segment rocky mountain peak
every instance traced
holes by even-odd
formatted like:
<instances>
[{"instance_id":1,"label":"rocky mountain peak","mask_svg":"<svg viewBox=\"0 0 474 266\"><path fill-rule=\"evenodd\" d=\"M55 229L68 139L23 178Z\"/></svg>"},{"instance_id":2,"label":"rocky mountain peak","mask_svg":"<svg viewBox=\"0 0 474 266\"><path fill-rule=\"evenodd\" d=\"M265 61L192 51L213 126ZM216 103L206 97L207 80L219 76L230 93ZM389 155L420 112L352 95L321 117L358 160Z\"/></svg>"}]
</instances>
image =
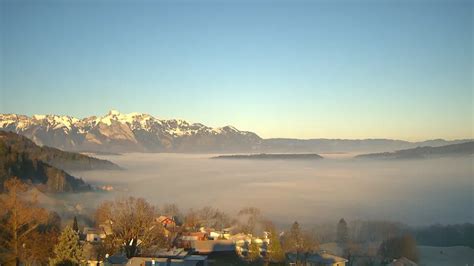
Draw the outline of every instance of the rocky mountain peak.
<instances>
[{"instance_id":1,"label":"rocky mountain peak","mask_svg":"<svg viewBox=\"0 0 474 266\"><path fill-rule=\"evenodd\" d=\"M230 147L237 150L242 149L247 149L257 144L260 139L256 134L242 131L230 126L219 128L213 128L197 123L190 123L181 119L175 119L161 120L148 114L135 112L129 113L123 113L113 109L103 116L93 116L80 119L68 116L52 115L35 115L31 117L20 115L0 115L0 130L11 131L27 136L38 144L51 146L66 150L79 151L100 151L115 152L146 151L150 152L191 151L195 152L204 151L216 151Z\"/></svg>"}]
</instances>

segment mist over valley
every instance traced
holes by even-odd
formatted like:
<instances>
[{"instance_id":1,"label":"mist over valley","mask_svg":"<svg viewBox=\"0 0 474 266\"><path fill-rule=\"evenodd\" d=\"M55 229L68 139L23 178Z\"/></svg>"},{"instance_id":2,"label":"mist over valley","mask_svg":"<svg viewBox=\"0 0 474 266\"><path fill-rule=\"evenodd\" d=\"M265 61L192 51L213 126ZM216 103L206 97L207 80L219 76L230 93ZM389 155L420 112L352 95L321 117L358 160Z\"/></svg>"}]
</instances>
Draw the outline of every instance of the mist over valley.
<instances>
[{"instance_id":1,"label":"mist over valley","mask_svg":"<svg viewBox=\"0 0 474 266\"><path fill-rule=\"evenodd\" d=\"M413 225L461 223L473 221L472 197L473 157L443 158L420 160L392 161L364 161L328 154L321 160L219 160L209 159L215 155L203 154L169 154L132 153L120 155L97 156L115 163L126 170L120 171L99 171L73 172L73 174L96 186L112 186L113 190L106 193L105 197L126 196L131 195L144 198L156 204L175 203L184 208L198 208L204 206L213 206L233 214L243 207L251 206L259 208L268 216L282 223L288 223L297 220L307 224L334 221L340 218L368 220L372 219L397 221ZM92 193L85 201L94 202Z\"/></svg>"}]
</instances>

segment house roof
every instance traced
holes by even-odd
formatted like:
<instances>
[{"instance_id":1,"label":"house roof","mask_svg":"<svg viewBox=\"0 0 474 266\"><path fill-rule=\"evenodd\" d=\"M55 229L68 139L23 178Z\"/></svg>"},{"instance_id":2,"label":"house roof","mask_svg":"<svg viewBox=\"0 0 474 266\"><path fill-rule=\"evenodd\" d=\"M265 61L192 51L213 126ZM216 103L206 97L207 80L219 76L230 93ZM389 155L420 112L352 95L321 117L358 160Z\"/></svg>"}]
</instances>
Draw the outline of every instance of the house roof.
<instances>
[{"instance_id":1,"label":"house roof","mask_svg":"<svg viewBox=\"0 0 474 266\"><path fill-rule=\"evenodd\" d=\"M128 258L124 255L120 254L116 254L111 256L110 256L107 258L106 259L107 262L111 264L126 264L128 262Z\"/></svg>"},{"instance_id":2,"label":"house roof","mask_svg":"<svg viewBox=\"0 0 474 266\"><path fill-rule=\"evenodd\" d=\"M103 232L107 235L111 235L113 232L110 224L103 224L99 225L99 226Z\"/></svg>"},{"instance_id":3,"label":"house roof","mask_svg":"<svg viewBox=\"0 0 474 266\"><path fill-rule=\"evenodd\" d=\"M86 227L83 229L83 233L86 234L99 234L104 233L99 229L94 228Z\"/></svg>"},{"instance_id":4,"label":"house roof","mask_svg":"<svg viewBox=\"0 0 474 266\"><path fill-rule=\"evenodd\" d=\"M348 260L344 258L334 255L325 252L323 253L322 253L314 255L314 259L317 261L326 262L348 262Z\"/></svg>"},{"instance_id":5,"label":"house roof","mask_svg":"<svg viewBox=\"0 0 474 266\"><path fill-rule=\"evenodd\" d=\"M183 259L186 261L203 261L207 260L207 256L195 255L191 255L186 257Z\"/></svg>"},{"instance_id":6,"label":"house roof","mask_svg":"<svg viewBox=\"0 0 474 266\"><path fill-rule=\"evenodd\" d=\"M185 262L189 261L190 262L207 261L207 256L190 255L192 256L187 256L183 258L168 258L146 257L134 257L129 260L127 264L127 266L150 266L152 265L152 261L155 261L155 265L189 265Z\"/></svg>"},{"instance_id":7,"label":"house roof","mask_svg":"<svg viewBox=\"0 0 474 266\"><path fill-rule=\"evenodd\" d=\"M158 250L155 254L157 257L174 258L183 258L188 255L188 251L186 251L182 248L174 248L172 249L162 249Z\"/></svg>"},{"instance_id":8,"label":"house roof","mask_svg":"<svg viewBox=\"0 0 474 266\"><path fill-rule=\"evenodd\" d=\"M401 257L401 258L395 260L389 264L387 265L390 266L416 266L418 265L414 262L405 257Z\"/></svg>"},{"instance_id":9,"label":"house roof","mask_svg":"<svg viewBox=\"0 0 474 266\"><path fill-rule=\"evenodd\" d=\"M167 261L168 259L163 258L145 257L133 257L127 262L127 266L136 266L151 265L151 261L153 260L157 263L167 263Z\"/></svg>"},{"instance_id":10,"label":"house roof","mask_svg":"<svg viewBox=\"0 0 474 266\"><path fill-rule=\"evenodd\" d=\"M161 223L166 222L174 222L173 218L166 216L160 216L155 220Z\"/></svg>"}]
</instances>

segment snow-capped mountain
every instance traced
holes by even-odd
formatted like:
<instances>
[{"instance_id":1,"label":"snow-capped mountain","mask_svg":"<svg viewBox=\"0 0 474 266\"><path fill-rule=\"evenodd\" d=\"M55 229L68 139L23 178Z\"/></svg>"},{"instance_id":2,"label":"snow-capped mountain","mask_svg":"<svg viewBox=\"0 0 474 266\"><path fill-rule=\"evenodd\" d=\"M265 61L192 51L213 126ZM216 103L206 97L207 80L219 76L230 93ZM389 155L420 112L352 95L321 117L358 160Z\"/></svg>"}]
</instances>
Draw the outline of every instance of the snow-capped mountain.
<instances>
[{"instance_id":1,"label":"snow-capped mountain","mask_svg":"<svg viewBox=\"0 0 474 266\"><path fill-rule=\"evenodd\" d=\"M148 114L136 113L122 114L114 109L104 116L100 117L93 116L81 119L68 116L50 115L37 115L29 116L13 114L0 114L0 130L12 131L30 138L39 145L44 145L72 151L130 152L134 151L147 152L193 152L248 151L253 149L261 143L261 138L253 132L240 131L231 126L227 126L219 128L213 128L197 123L192 123L182 120L164 120L156 118Z\"/></svg>"},{"instance_id":2,"label":"snow-capped mountain","mask_svg":"<svg viewBox=\"0 0 474 266\"><path fill-rule=\"evenodd\" d=\"M110 152L185 152L208 153L234 153L238 152L253 153L303 153L307 152L314 153L342 152L361 153L387 152L424 146L430 146L434 147L465 142L473 140L446 140L440 139L417 142L410 142L401 140L381 139L263 139L254 133L245 131L241 131L231 126L213 128L197 123L190 123L184 120L170 119L172 120L159 119L148 114L138 113L123 114L117 111L113 110L101 117L93 116L81 119L69 116L49 115L37 115L29 116L13 114L0 114L0 130L16 132L33 140L36 144L49 146L71 151Z\"/></svg>"}]
</instances>

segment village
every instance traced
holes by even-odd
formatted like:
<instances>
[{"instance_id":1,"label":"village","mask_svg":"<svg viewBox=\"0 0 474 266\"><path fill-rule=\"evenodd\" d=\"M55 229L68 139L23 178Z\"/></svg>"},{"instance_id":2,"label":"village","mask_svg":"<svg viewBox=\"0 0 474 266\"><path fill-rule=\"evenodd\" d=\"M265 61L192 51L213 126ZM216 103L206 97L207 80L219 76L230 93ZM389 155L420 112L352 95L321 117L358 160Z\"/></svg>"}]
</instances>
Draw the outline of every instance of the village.
<instances>
[{"instance_id":1,"label":"village","mask_svg":"<svg viewBox=\"0 0 474 266\"><path fill-rule=\"evenodd\" d=\"M374 256L361 256L349 246L347 224L342 218L337 225L338 243L320 245L303 232L296 221L288 231L279 232L270 224L269 231L263 230L257 235L247 232L238 226L232 226L218 230L207 226L188 227L176 217L161 215L152 220L154 224L163 230L164 241L158 246L133 256L128 256L123 250L114 254L104 253L104 243L113 237L113 221L108 220L95 227L85 227L78 233L83 251L83 264L92 265L169 266L179 265L192 266L223 265L290 265L323 266L370 265L399 265L416 266L416 263L405 257L386 259L377 255L378 246L372 247ZM250 224L256 222L255 217L250 216L245 223ZM139 238L136 244L137 250L140 249L141 241ZM257 209L249 208L247 213L254 213ZM122 245L132 245L131 241ZM76 230L78 229L75 221Z\"/></svg>"},{"instance_id":2,"label":"village","mask_svg":"<svg viewBox=\"0 0 474 266\"><path fill-rule=\"evenodd\" d=\"M271 240L270 232L263 231L262 235L256 236L248 233L238 232L232 227L221 230L205 227L201 227L196 230L190 230L185 228L172 217L161 215L154 220L163 227L165 235L172 247L159 249L151 256L138 256L129 258L124 254L105 254L104 259L99 259L98 248L105 239L113 234L110 224L102 224L96 228L85 227L80 233L86 265L123 265L146 266L167 266L180 265L193 266L250 264L267 259ZM345 266L348 260L325 251L321 251L303 254L291 253L286 255L286 259L278 262L279 265L293 265L303 265L297 262L302 261L301 256L305 255L304 265L324 265ZM252 254L252 248L257 248L258 254L255 258Z\"/></svg>"}]
</instances>

